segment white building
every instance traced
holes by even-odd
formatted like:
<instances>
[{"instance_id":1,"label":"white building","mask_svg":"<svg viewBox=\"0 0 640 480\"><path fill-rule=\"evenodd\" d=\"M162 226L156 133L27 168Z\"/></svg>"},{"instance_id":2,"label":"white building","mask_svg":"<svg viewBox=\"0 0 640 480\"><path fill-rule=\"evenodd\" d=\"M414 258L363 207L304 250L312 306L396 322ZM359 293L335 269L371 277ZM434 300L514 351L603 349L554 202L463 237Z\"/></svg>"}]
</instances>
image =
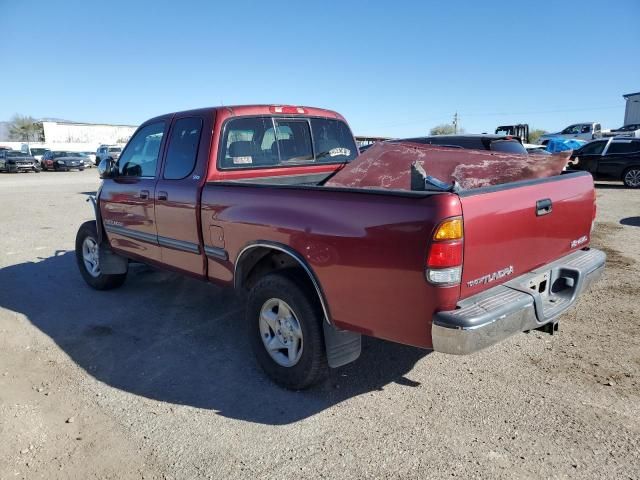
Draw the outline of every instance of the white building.
<instances>
[{"instance_id":1,"label":"white building","mask_svg":"<svg viewBox=\"0 0 640 480\"><path fill-rule=\"evenodd\" d=\"M45 121L42 122L44 133L44 143L49 144L77 143L94 145L107 144L122 144L127 142L137 128L137 126L125 125L91 124L85 123Z\"/></svg>"},{"instance_id":2,"label":"white building","mask_svg":"<svg viewBox=\"0 0 640 480\"><path fill-rule=\"evenodd\" d=\"M640 92L635 92L637 93L632 93L623 95L623 97L626 101L625 116L624 121L624 125L640 123Z\"/></svg>"}]
</instances>

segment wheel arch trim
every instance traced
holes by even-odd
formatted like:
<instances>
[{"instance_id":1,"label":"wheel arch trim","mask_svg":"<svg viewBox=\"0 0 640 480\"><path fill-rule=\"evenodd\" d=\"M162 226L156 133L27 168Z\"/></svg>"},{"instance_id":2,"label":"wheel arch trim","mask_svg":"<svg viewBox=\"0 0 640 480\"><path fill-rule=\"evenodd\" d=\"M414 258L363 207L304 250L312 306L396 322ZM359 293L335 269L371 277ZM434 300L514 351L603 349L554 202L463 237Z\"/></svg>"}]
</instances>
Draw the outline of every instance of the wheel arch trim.
<instances>
[{"instance_id":1,"label":"wheel arch trim","mask_svg":"<svg viewBox=\"0 0 640 480\"><path fill-rule=\"evenodd\" d=\"M256 248L265 248L281 252L286 254L295 260L305 272L307 274L313 285L320 302L326 322L330 325L332 324L327 301L319 281L312 268L302 256L293 249L285 245L275 242L261 240L251 243L243 248L238 255L234 264L234 288L239 289L241 286L240 269L239 267L245 254Z\"/></svg>"}]
</instances>

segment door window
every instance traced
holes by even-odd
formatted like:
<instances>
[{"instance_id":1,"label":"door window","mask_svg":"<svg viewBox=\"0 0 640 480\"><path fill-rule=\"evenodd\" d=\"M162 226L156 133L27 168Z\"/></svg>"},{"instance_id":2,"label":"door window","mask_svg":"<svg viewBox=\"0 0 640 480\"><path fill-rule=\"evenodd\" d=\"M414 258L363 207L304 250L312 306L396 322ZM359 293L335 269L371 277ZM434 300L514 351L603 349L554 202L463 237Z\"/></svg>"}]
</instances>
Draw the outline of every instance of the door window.
<instances>
[{"instance_id":1,"label":"door window","mask_svg":"<svg viewBox=\"0 0 640 480\"><path fill-rule=\"evenodd\" d=\"M156 167L164 130L165 122L160 122L148 125L139 130L130 141L123 152L118 161L118 171L120 176L143 177L154 177L156 172Z\"/></svg>"},{"instance_id":2,"label":"door window","mask_svg":"<svg viewBox=\"0 0 640 480\"><path fill-rule=\"evenodd\" d=\"M598 155L602 153L605 147L608 142L606 141L599 141L595 142L592 142L586 145L578 152L582 155L590 154L594 154Z\"/></svg>"},{"instance_id":3,"label":"door window","mask_svg":"<svg viewBox=\"0 0 640 480\"><path fill-rule=\"evenodd\" d=\"M193 170L195 166L201 134L202 126L202 119L194 117L180 119L176 121L173 127L169 143L164 170L164 179L182 179L187 177Z\"/></svg>"},{"instance_id":4,"label":"door window","mask_svg":"<svg viewBox=\"0 0 640 480\"><path fill-rule=\"evenodd\" d=\"M580 132L580 125L571 125L562 131L561 134L576 134Z\"/></svg>"}]
</instances>

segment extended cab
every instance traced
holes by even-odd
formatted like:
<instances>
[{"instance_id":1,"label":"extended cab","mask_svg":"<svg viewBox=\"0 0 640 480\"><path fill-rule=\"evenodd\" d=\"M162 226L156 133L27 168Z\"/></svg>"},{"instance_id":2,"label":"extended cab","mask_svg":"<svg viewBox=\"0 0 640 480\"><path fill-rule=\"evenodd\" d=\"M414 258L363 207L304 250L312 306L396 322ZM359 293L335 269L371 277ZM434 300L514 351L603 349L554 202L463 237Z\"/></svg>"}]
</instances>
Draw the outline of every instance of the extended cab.
<instances>
[{"instance_id":1,"label":"extended cab","mask_svg":"<svg viewBox=\"0 0 640 480\"><path fill-rule=\"evenodd\" d=\"M143 123L126 145L117 163L105 159L99 169L103 182L95 200L96 220L81 225L76 240L76 259L85 281L98 290L118 287L125 281L130 259L246 291L246 319L251 345L260 365L273 380L289 388L302 389L322 379L331 367L341 366L359 357L361 334L454 354L469 354L515 333L541 327L553 332L559 317L603 270L605 254L588 246L595 213L595 197L591 175L582 172L466 190L412 190L329 186L328 180L357 162L358 150L348 125L340 114L318 108L268 105L212 108L163 115Z\"/></svg>"}]
</instances>

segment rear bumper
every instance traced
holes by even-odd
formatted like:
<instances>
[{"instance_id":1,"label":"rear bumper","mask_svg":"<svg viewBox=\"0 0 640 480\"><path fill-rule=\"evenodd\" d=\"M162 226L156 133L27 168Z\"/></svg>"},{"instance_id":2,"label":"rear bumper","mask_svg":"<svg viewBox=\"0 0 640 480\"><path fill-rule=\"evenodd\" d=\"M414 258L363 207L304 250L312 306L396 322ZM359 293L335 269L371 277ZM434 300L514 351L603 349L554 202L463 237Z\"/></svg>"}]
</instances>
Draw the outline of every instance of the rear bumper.
<instances>
[{"instance_id":1,"label":"rear bumper","mask_svg":"<svg viewBox=\"0 0 640 480\"><path fill-rule=\"evenodd\" d=\"M473 353L496 343L516 333L538 328L546 324L555 322L556 318L574 304L578 296L600 277L604 269L606 254L593 248L574 252L558 260L517 278L459 302L456 310L439 312L434 316L432 324L432 335L433 349L440 352L460 355ZM539 286L544 281L548 282L542 292L531 289L533 285Z\"/></svg>"}]
</instances>

